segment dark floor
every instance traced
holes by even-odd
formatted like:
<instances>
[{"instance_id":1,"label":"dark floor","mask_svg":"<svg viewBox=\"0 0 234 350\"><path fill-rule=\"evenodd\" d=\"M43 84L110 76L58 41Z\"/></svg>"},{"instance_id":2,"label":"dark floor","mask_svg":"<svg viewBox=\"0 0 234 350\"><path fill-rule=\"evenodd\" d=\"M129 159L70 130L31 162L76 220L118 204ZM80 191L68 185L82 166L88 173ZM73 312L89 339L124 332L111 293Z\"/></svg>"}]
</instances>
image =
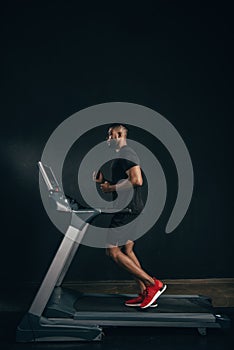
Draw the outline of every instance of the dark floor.
<instances>
[{"instance_id":1,"label":"dark floor","mask_svg":"<svg viewBox=\"0 0 234 350\"><path fill-rule=\"evenodd\" d=\"M17 326L28 306L29 298L18 294L18 300L8 293L7 296L4 292L4 296L0 294L0 349L6 350L9 349L15 350L28 349L34 349L38 350L43 349L87 349L102 350L109 349L113 350L118 349L124 350L135 349L141 349L145 350L150 349L184 349L188 350L193 349L203 350L206 349L219 350L234 349L234 308L215 308L215 312L219 314L225 314L229 316L231 320L231 328L227 329L207 329L207 336L201 336L196 329L191 329L183 328L179 329L173 328L135 328L123 327L104 329L105 336L102 342L88 343L70 342L72 343L15 343L15 330Z\"/></svg>"}]
</instances>

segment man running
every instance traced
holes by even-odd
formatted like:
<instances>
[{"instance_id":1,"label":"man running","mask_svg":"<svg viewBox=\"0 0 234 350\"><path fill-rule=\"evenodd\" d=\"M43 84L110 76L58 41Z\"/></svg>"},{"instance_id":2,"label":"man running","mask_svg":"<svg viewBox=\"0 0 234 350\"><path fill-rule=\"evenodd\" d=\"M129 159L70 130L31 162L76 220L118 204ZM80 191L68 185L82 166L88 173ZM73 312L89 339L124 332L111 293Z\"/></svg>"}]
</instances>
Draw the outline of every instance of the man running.
<instances>
[{"instance_id":1,"label":"man running","mask_svg":"<svg viewBox=\"0 0 234 350\"><path fill-rule=\"evenodd\" d=\"M134 245L134 234L137 227L134 222L135 217L140 214L144 206L142 198L142 186L143 182L139 159L134 150L127 145L127 128L122 125L114 125L108 130L107 144L117 152L117 157L112 161L111 165L112 181L106 181L101 171L94 175L95 182L100 183L101 190L105 193L112 193L115 201L115 206L118 207L118 200L120 200L122 205L125 198L127 203L130 194L132 199L126 206L127 210L123 210L114 214L110 224L110 229L108 234L107 255L111 257L118 265L126 270L133 275L137 282L139 287L139 296L125 302L125 306L139 306L143 309L150 307L157 306L156 301L161 294L165 291L166 287L161 281L151 276L143 270L139 261L133 249ZM123 225L128 225L126 230Z\"/></svg>"}]
</instances>

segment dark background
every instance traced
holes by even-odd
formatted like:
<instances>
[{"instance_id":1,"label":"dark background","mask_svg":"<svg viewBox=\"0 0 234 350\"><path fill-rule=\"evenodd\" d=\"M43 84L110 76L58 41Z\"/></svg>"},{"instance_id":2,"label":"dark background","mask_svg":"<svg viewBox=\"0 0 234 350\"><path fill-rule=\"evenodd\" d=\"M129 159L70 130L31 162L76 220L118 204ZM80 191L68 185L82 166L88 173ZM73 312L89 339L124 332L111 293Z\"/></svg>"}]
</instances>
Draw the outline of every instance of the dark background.
<instances>
[{"instance_id":1,"label":"dark background","mask_svg":"<svg viewBox=\"0 0 234 350\"><path fill-rule=\"evenodd\" d=\"M153 229L137 241L136 250L146 270L161 278L190 278L233 277L234 269L233 258L232 191L233 187L232 156L233 122L233 56L232 10L228 3L202 2L158 1L135 3L116 2L111 5L100 2L83 4L78 1L23 1L10 1L1 7L1 148L1 236L0 277L1 283L11 283L40 282L62 237L50 221L43 207L39 192L37 162L40 158L47 140L58 125L75 112L95 104L116 101L136 103L152 108L169 120L176 128L182 137L190 153L194 168L195 181L193 198L186 216L173 234L165 235L165 227L174 204L176 192L176 171L170 156L159 142L149 135L144 135L145 144L152 150L161 162L168 182L168 196L166 205L161 217ZM66 281L83 280L106 280L128 279L129 275L114 265L105 255L105 250L82 246L69 271ZM82 152L89 143L104 139L106 130L100 129L91 132L88 138L82 138L83 147L77 157L77 163L68 162L66 182L69 194L76 195L76 190L72 188L73 169L77 168ZM136 140L141 139L143 134L137 130L133 130Z\"/></svg>"}]
</instances>

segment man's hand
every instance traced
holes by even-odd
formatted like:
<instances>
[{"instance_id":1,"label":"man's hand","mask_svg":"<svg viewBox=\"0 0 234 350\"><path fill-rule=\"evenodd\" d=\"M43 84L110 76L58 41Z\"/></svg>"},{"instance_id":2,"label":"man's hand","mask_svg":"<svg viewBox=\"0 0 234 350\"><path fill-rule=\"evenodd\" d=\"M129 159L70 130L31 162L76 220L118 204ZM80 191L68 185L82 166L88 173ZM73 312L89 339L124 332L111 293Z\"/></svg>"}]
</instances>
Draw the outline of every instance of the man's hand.
<instances>
[{"instance_id":1,"label":"man's hand","mask_svg":"<svg viewBox=\"0 0 234 350\"><path fill-rule=\"evenodd\" d=\"M94 171L93 174L93 181L97 182L98 183L102 183L103 181L103 175L99 170L98 172Z\"/></svg>"},{"instance_id":2,"label":"man's hand","mask_svg":"<svg viewBox=\"0 0 234 350\"><path fill-rule=\"evenodd\" d=\"M104 183L100 185L101 188L104 193L106 193L113 192L113 188L112 184L111 186L109 182L105 181Z\"/></svg>"}]
</instances>

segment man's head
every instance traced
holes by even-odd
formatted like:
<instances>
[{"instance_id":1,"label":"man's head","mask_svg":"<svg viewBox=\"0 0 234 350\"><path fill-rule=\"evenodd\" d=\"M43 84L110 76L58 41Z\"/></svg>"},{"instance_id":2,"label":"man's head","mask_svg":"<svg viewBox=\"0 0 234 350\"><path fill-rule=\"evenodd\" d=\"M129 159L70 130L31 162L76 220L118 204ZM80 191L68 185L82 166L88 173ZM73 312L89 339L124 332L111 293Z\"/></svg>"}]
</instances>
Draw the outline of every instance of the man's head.
<instances>
[{"instance_id":1,"label":"man's head","mask_svg":"<svg viewBox=\"0 0 234 350\"><path fill-rule=\"evenodd\" d=\"M118 149L125 145L126 145L127 132L128 132L127 128L124 126L120 124L115 124L117 125L113 125L109 128L108 133L107 142L109 147L111 148Z\"/></svg>"}]
</instances>

